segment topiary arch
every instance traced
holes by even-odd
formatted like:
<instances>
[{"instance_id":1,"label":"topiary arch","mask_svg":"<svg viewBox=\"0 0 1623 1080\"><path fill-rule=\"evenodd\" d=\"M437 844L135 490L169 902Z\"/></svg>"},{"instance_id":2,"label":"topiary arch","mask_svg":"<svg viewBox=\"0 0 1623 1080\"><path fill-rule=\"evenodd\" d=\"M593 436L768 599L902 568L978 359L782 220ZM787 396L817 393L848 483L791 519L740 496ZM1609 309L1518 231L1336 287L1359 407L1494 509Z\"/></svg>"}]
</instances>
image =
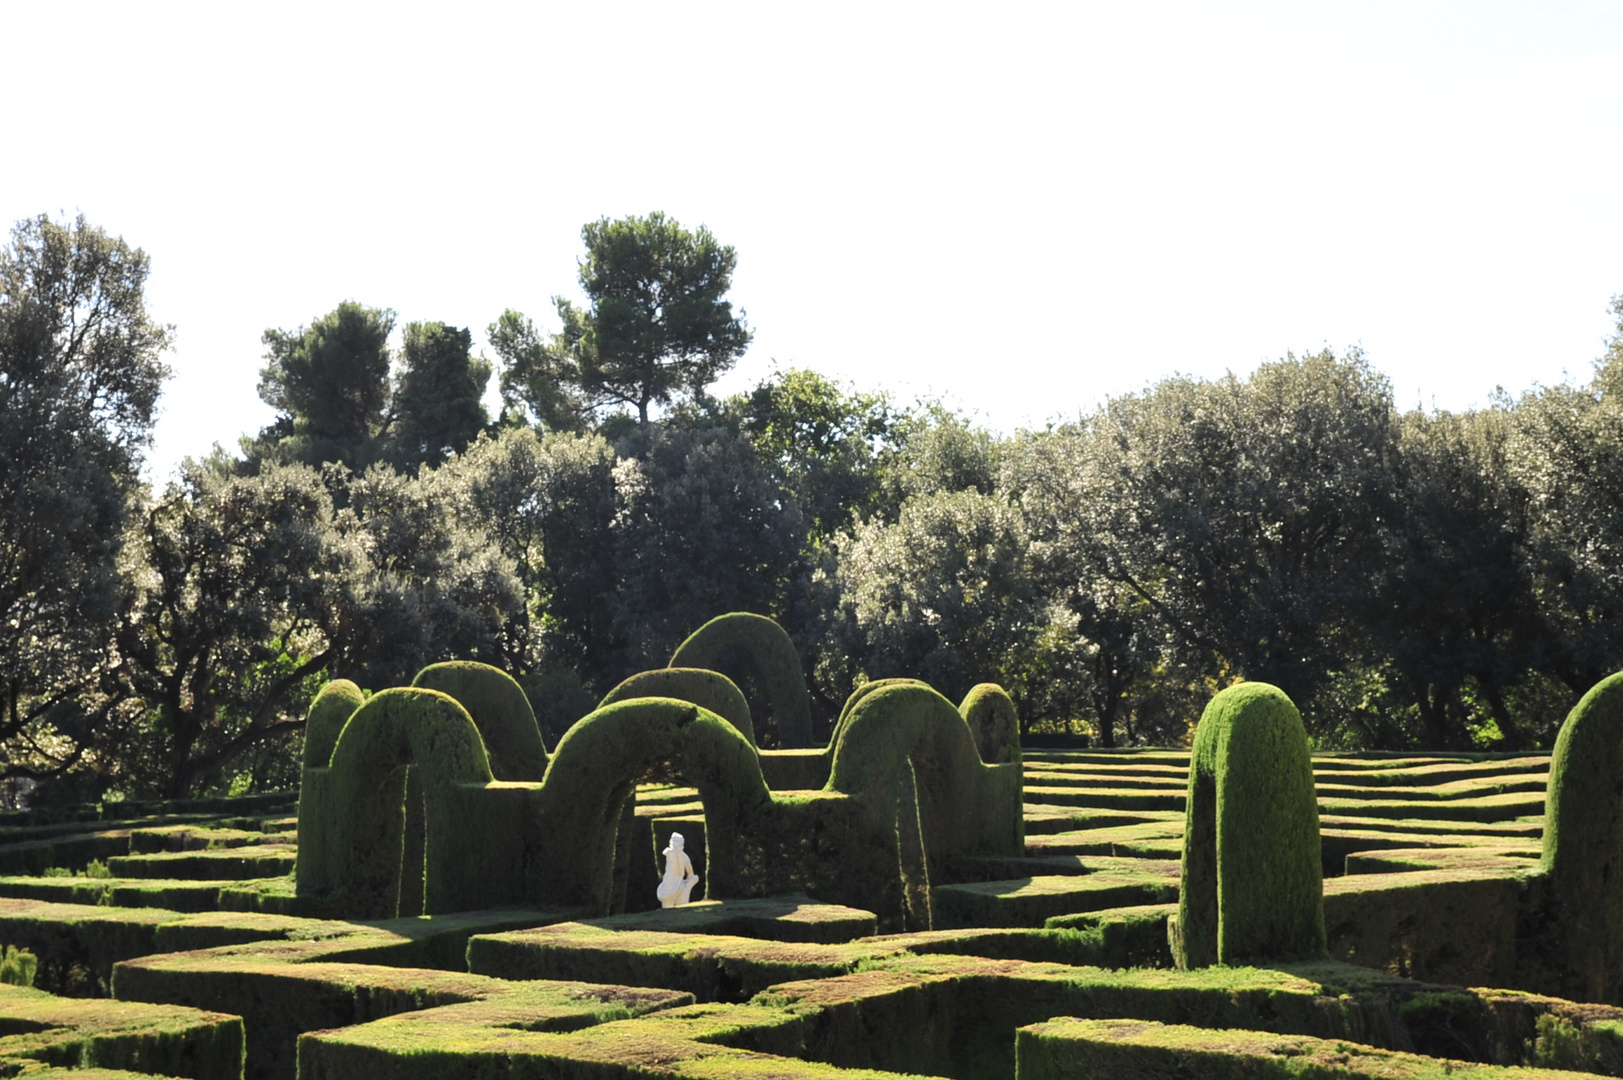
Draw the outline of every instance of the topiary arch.
<instances>
[{"instance_id":1,"label":"topiary arch","mask_svg":"<svg viewBox=\"0 0 1623 1080\"><path fill-rule=\"evenodd\" d=\"M677 699L701 706L729 721L751 744L755 744L753 724L747 700L732 680L717 671L694 668L671 667L638 673L624 680L600 701L599 708L637 697L656 697Z\"/></svg>"},{"instance_id":2,"label":"topiary arch","mask_svg":"<svg viewBox=\"0 0 1623 1080\"><path fill-rule=\"evenodd\" d=\"M803 669L791 638L774 620L760 615L737 612L716 616L693 633L677 648L668 665L672 668L698 668L719 671L741 686L752 676L769 700L776 720L780 745L785 748L806 748L815 746L809 700Z\"/></svg>"},{"instance_id":3,"label":"topiary arch","mask_svg":"<svg viewBox=\"0 0 1623 1080\"><path fill-rule=\"evenodd\" d=\"M442 692L457 700L469 713L483 740L495 779L506 781L539 781L547 769L548 755L530 702L517 682L505 672L491 665L469 661L453 661L430 665L416 675L413 686Z\"/></svg>"},{"instance_id":4,"label":"topiary arch","mask_svg":"<svg viewBox=\"0 0 1623 1080\"><path fill-rule=\"evenodd\" d=\"M400 911L407 766L417 767L426 815L426 872L405 874L405 879L424 881L423 911L430 914L459 909L451 898L476 888L482 869L461 835L471 826L452 810L451 788L466 785L488 785L493 779L480 733L465 709L447 694L420 688L395 688L375 694L347 720L326 770L306 770L307 790L313 778L324 790L316 801L301 799L296 890L299 895L327 897L333 908L352 918L392 918Z\"/></svg>"}]
</instances>

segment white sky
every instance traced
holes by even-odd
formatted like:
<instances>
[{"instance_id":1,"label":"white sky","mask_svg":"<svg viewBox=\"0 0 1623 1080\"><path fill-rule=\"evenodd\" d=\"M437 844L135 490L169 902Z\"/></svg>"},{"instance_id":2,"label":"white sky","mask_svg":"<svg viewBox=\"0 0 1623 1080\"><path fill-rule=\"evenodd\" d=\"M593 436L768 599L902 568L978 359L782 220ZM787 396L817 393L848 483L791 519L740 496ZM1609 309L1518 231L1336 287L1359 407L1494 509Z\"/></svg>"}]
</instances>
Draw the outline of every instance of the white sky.
<instances>
[{"instance_id":1,"label":"white sky","mask_svg":"<svg viewBox=\"0 0 1623 1080\"><path fill-rule=\"evenodd\" d=\"M1176 371L1213 376L1286 353L1359 344L1394 382L1400 405L1477 406L1500 384L1512 390L1587 375L1613 325L1606 306L1623 279L1623 2L1447 2L824 4L302 5L0 3L10 135L0 156L0 218L79 212L152 255L149 309L179 330L152 462L156 475L270 419L255 393L264 328L299 326L348 298L482 331L506 306L546 318L553 293L573 295L583 222L662 209L690 227L703 223L740 253L732 296L757 332L752 350L718 389L752 386L777 360L899 395L939 392L1003 431L1077 411Z\"/></svg>"}]
</instances>

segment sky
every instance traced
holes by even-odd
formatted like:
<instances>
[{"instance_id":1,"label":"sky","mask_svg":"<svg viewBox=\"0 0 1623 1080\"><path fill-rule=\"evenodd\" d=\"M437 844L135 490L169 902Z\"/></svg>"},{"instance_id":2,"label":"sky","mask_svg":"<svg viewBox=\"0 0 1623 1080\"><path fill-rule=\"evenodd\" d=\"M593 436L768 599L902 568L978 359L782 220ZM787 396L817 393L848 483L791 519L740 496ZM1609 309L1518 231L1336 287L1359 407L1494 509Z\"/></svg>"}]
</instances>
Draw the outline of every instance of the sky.
<instances>
[{"instance_id":1,"label":"sky","mask_svg":"<svg viewBox=\"0 0 1623 1080\"><path fill-rule=\"evenodd\" d=\"M936 394L1000 432L1071 416L1175 373L1215 377L1291 353L1358 347L1391 380L1399 406L1462 409L1486 404L1493 392L1586 378L1614 328L1609 302L1623 287L1623 2L1394 2L938 4L357 4L45 4L0 0L12 135L0 155L0 217L81 214L150 254L149 311L177 330L148 473L161 482L179 462L270 421L255 392L265 329L302 326L347 299L482 331L507 307L550 325L552 295L580 296L575 274L584 222L661 210L738 250L732 298L756 333L749 352L715 389L731 393L792 365L904 399Z\"/></svg>"}]
</instances>

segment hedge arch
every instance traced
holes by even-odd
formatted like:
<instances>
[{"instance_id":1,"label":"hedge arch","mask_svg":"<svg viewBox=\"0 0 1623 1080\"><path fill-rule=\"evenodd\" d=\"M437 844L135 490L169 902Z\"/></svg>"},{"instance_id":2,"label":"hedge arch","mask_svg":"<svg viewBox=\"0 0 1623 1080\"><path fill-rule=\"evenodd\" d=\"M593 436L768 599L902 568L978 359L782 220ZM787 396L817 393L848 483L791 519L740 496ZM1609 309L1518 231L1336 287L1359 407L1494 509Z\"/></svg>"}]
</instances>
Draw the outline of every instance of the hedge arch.
<instances>
[{"instance_id":1,"label":"hedge arch","mask_svg":"<svg viewBox=\"0 0 1623 1080\"><path fill-rule=\"evenodd\" d=\"M696 668L669 667L635 674L620 683L600 701L599 708L637 697L671 698L692 703L715 713L732 724L751 744L755 744L754 731L748 703L735 683L721 672Z\"/></svg>"},{"instance_id":2,"label":"hedge arch","mask_svg":"<svg viewBox=\"0 0 1623 1080\"><path fill-rule=\"evenodd\" d=\"M1316 792L1306 735L1298 710L1281 689L1253 681L1230 687L1214 697L1201 716L1191 753L1178 916L1171 932L1174 957L1180 969L1274 959L1318 959L1327 955L1322 893L1322 868Z\"/></svg>"},{"instance_id":3,"label":"hedge arch","mask_svg":"<svg viewBox=\"0 0 1623 1080\"><path fill-rule=\"evenodd\" d=\"M775 621L764 616L737 612L714 617L689 636L676 650L667 666L674 668L699 668L722 672L739 685L752 675L771 703L782 748L806 748L814 746L809 696L798 654L788 634Z\"/></svg>"},{"instance_id":4,"label":"hedge arch","mask_svg":"<svg viewBox=\"0 0 1623 1080\"><path fill-rule=\"evenodd\" d=\"M326 768L343 726L354 712L364 704L365 696L355 683L345 678L328 682L316 696L307 715L305 730L304 768Z\"/></svg>"},{"instance_id":5,"label":"hedge arch","mask_svg":"<svg viewBox=\"0 0 1623 1080\"><path fill-rule=\"evenodd\" d=\"M332 752L319 812L313 807L308 829L303 801L300 810L300 854L296 871L296 893L324 897L348 918L392 918L400 911L407 766L415 766L422 785L427 834L422 911L431 914L454 909L442 897L462 893L482 874L478 859L470 856L471 847L460 842L461 830L480 826L453 813L452 787L489 784L493 779L480 733L465 708L446 693L421 688L394 688L374 695L348 719Z\"/></svg>"},{"instance_id":6,"label":"hedge arch","mask_svg":"<svg viewBox=\"0 0 1623 1080\"><path fill-rule=\"evenodd\" d=\"M495 779L506 781L539 781L546 772L548 756L532 706L517 682L499 668L473 661L453 661L430 665L417 674L411 686L442 692L457 700L472 718L484 742Z\"/></svg>"},{"instance_id":7,"label":"hedge arch","mask_svg":"<svg viewBox=\"0 0 1623 1080\"><path fill-rule=\"evenodd\" d=\"M1021 763L1020 726L1017 709L1011 697L997 684L981 683L971 689L960 704L959 711L973 735L982 761L988 764Z\"/></svg>"},{"instance_id":8,"label":"hedge arch","mask_svg":"<svg viewBox=\"0 0 1623 1080\"><path fill-rule=\"evenodd\" d=\"M534 891L547 903L583 905L593 912L607 912L612 896L616 838L624 807L639 782L662 779L681 780L699 789L706 820L706 867L700 886L707 898L768 895L769 862L777 857L759 837L772 826L773 799L760 770L755 748L734 725L708 709L673 698L637 697L602 707L576 723L557 746L533 811L545 876L534 880Z\"/></svg>"},{"instance_id":9,"label":"hedge arch","mask_svg":"<svg viewBox=\"0 0 1623 1080\"><path fill-rule=\"evenodd\" d=\"M895 681L867 692L847 712L835 751L827 789L875 802L875 814L895 814L894 807L880 804L916 784L919 820L926 858L936 860L968 855L1022 855L1024 851L1023 787L1020 764L984 765L968 725L952 703L921 682Z\"/></svg>"},{"instance_id":10,"label":"hedge arch","mask_svg":"<svg viewBox=\"0 0 1623 1080\"><path fill-rule=\"evenodd\" d=\"M1549 921L1556 929L1551 968L1562 985L1554 992L1584 1002L1623 1002L1623 848L1623 675L1622 671L1595 684L1572 709L1559 732L1551 760L1542 855L1552 902Z\"/></svg>"}]
</instances>

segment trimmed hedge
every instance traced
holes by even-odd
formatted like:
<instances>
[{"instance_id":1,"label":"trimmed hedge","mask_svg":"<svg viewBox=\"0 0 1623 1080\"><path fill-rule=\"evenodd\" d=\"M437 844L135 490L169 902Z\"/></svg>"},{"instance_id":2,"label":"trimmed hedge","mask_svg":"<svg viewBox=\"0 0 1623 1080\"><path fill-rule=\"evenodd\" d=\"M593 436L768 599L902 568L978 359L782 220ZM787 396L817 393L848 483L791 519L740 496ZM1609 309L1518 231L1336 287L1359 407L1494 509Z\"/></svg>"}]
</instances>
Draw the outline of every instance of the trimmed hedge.
<instances>
[{"instance_id":1,"label":"trimmed hedge","mask_svg":"<svg viewBox=\"0 0 1623 1080\"><path fill-rule=\"evenodd\" d=\"M1017 710L1011 698L1001 686L991 683L981 683L971 688L959 706L960 712L973 733L981 760L988 764L1017 764L1021 762L1020 727Z\"/></svg>"},{"instance_id":2,"label":"trimmed hedge","mask_svg":"<svg viewBox=\"0 0 1623 1080\"><path fill-rule=\"evenodd\" d=\"M1572 709L1559 732L1551 763L1542 859L1549 881L1550 905L1546 936L1552 973L1561 979L1560 994L1585 1000L1623 1002L1623 849L1623 675L1621 671L1596 684Z\"/></svg>"},{"instance_id":3,"label":"trimmed hedge","mask_svg":"<svg viewBox=\"0 0 1623 1080\"><path fill-rule=\"evenodd\" d=\"M673 668L697 668L720 672L741 686L753 680L769 701L776 724L779 744L783 749L815 747L808 690L797 651L787 633L774 620L760 615L737 612L714 617L693 633L678 647L667 666Z\"/></svg>"},{"instance_id":4,"label":"trimmed hedge","mask_svg":"<svg viewBox=\"0 0 1623 1080\"><path fill-rule=\"evenodd\" d=\"M0 984L0 1069L10 1076L34 1063L77 1069L134 1070L196 1080L240 1080L244 1064L244 1027L240 1017L196 1009L102 1000L92 1001L58 998L44 991Z\"/></svg>"},{"instance_id":5,"label":"trimmed hedge","mask_svg":"<svg viewBox=\"0 0 1623 1080\"><path fill-rule=\"evenodd\" d=\"M978 855L1019 855L1025 852L1021 764L984 764L960 712L946 699L923 684L905 683L882 687L858 699L844 719L827 789L867 798L875 814L894 814L895 801L904 791L908 774L916 785L918 814L926 855L931 861Z\"/></svg>"},{"instance_id":6,"label":"trimmed hedge","mask_svg":"<svg viewBox=\"0 0 1623 1080\"><path fill-rule=\"evenodd\" d=\"M488 756L489 768L495 779L503 781L539 781L547 770L548 756L531 703L515 680L499 668L473 661L453 661L430 665L416 675L411 686L445 693L462 705L478 730Z\"/></svg>"},{"instance_id":7,"label":"trimmed hedge","mask_svg":"<svg viewBox=\"0 0 1623 1080\"><path fill-rule=\"evenodd\" d=\"M690 702L717 714L737 728L751 744L755 744L754 730L748 703L734 682L719 672L697 668L673 667L634 674L623 681L599 702L599 708L636 697L652 697L669 698Z\"/></svg>"},{"instance_id":8,"label":"trimmed hedge","mask_svg":"<svg viewBox=\"0 0 1623 1080\"><path fill-rule=\"evenodd\" d=\"M1151 1021L1060 1018L1018 1029L1016 1047L1018 1080L1091 1080L1096 1077L1131 1077L1135 1080L1185 1080L1191 1076L1265 1080L1317 1080L1332 1076L1349 1080L1442 1080L1464 1076L1473 1080L1578 1080L1582 1073L1476 1065L1375 1048L1350 1041L1293 1036L1283 1039L1276 1033L1163 1024Z\"/></svg>"},{"instance_id":9,"label":"trimmed hedge","mask_svg":"<svg viewBox=\"0 0 1623 1080\"><path fill-rule=\"evenodd\" d=\"M365 696L356 683L346 679L329 681L316 696L307 714L305 729L304 764L305 768L326 768L342 730L349 719L365 702Z\"/></svg>"},{"instance_id":10,"label":"trimmed hedge","mask_svg":"<svg viewBox=\"0 0 1623 1080\"><path fill-rule=\"evenodd\" d=\"M485 871L468 839L481 825L461 816L449 797L453 788L466 784L484 785L493 780L482 739L468 712L450 695L423 688L395 688L375 694L349 718L332 753L329 769L305 769L305 791L300 803L300 850L296 874L298 895L321 898L349 917L389 918L400 911L407 766L415 766L422 783L427 823L423 910L429 913L483 906L460 902L464 896L477 893Z\"/></svg>"},{"instance_id":11,"label":"trimmed hedge","mask_svg":"<svg viewBox=\"0 0 1623 1080\"><path fill-rule=\"evenodd\" d=\"M540 928L470 937L467 953L469 971L510 980L589 980L664 988L691 993L700 1001L743 1001L770 986L786 981L823 978L848 972L870 957L900 952L900 945L832 944L774 941L709 933L615 930L587 923L562 923Z\"/></svg>"},{"instance_id":12,"label":"trimmed hedge","mask_svg":"<svg viewBox=\"0 0 1623 1080\"><path fill-rule=\"evenodd\" d=\"M932 897L936 926L945 929L984 926L1019 927L1042 927L1053 917L1120 907L1163 903L1178 899L1178 878L1131 872L1103 872L1062 876L1037 876L1005 881L937 886Z\"/></svg>"},{"instance_id":13,"label":"trimmed hedge","mask_svg":"<svg viewBox=\"0 0 1623 1080\"><path fill-rule=\"evenodd\" d=\"M356 1080L384 1075L401 1080L513 1080L544 1077L550 1080L624 1080L628 1077L658 1077L664 1080L904 1080L898 1073L847 1070L790 1055L806 1052L810 1026L794 1011L751 1005L693 1006L656 1012L640 1019L600 1024L577 1031L560 1030L544 1012L531 1023L533 1011L496 1002L482 1002L399 1016L343 1031L311 1033L299 1041L299 1074L302 1080Z\"/></svg>"},{"instance_id":14,"label":"trimmed hedge","mask_svg":"<svg viewBox=\"0 0 1623 1080\"><path fill-rule=\"evenodd\" d=\"M1318 808L1305 730L1296 707L1278 687L1252 682L1226 688L1209 703L1196 730L1191 759L1178 917L1172 928L1174 957L1183 968L1258 959L1323 957L1326 953Z\"/></svg>"},{"instance_id":15,"label":"trimmed hedge","mask_svg":"<svg viewBox=\"0 0 1623 1080\"><path fill-rule=\"evenodd\" d=\"M835 944L874 934L878 928L874 913L840 905L818 903L805 897L781 896L761 899L714 901L695 901L685 905L590 920L586 925L608 930L716 934L784 942Z\"/></svg>"},{"instance_id":16,"label":"trimmed hedge","mask_svg":"<svg viewBox=\"0 0 1623 1080\"><path fill-rule=\"evenodd\" d=\"M1323 904L1329 953L1337 959L1407 977L1466 986L1521 986L1517 973L1517 922L1524 903L1524 886L1512 873L1457 870L1359 875L1326 880Z\"/></svg>"}]
</instances>

